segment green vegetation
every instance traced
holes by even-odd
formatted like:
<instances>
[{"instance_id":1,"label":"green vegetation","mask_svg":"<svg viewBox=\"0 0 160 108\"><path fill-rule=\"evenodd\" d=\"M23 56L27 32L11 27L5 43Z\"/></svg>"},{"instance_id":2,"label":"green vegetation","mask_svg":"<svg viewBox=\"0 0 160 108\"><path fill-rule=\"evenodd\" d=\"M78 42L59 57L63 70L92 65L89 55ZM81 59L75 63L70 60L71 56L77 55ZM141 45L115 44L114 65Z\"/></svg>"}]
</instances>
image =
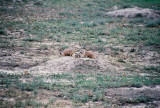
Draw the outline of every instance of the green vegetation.
<instances>
[{"instance_id":1,"label":"green vegetation","mask_svg":"<svg viewBox=\"0 0 160 108\"><path fill-rule=\"evenodd\" d=\"M158 8L160 4L158 0L144 0L140 1L136 0L112 0L108 1L104 0L94 0L82 2L78 0L69 0L65 1L63 0L59 1L55 0L51 1L51 0L45 1L34 1L35 9L38 7L42 8L43 7L53 8L57 7L59 9L64 9L63 13L58 11L59 18L55 17L53 13L47 20L42 14L42 19L38 16L34 18L29 17L25 18L27 14L24 10L19 13L19 10L15 11L15 15L13 15L15 18L20 16L23 18L20 20L10 20L8 21L4 19L1 20L0 25L1 30L0 34L6 34L6 29L11 29L11 31L19 30L20 29L24 29L26 36L19 41L39 42L43 42L44 39L49 39L47 40L60 43L64 42L68 43L72 41L71 40L81 44L85 42L87 48L90 48L90 44L97 46L98 45L103 46L109 43L116 44L122 39L118 36L124 32L125 38L121 41L127 41L126 45L130 43L135 44L141 42L145 45L160 45L158 41L159 39L159 28L155 28L154 30L143 27L135 28L109 28L105 23L118 23L123 20L120 18L114 18L106 16L107 9L109 9L113 6L118 4L122 8L130 7L136 5L144 7L149 7L154 5L154 8ZM132 24L139 23L143 23L148 27L157 27L159 24L159 20L151 21L153 20L147 21L149 20L141 18L137 18L130 21L128 21ZM47 11L47 10L40 9L40 10L31 11L30 14L34 12L36 16ZM21 5L30 4L30 1L26 1L20 2L15 2L15 6ZM14 3L10 1L1 1L3 5L8 5ZM112 35L108 37L105 31L109 29ZM113 38L113 37L117 39L114 41L107 41ZM145 34L139 34L139 31L145 32ZM6 11L9 13L14 9ZM103 47L99 52L104 51ZM2 14L3 14L4 10L1 10ZM27 36L32 34L32 37ZM2 47L6 47L3 44ZM153 35L152 31L155 32ZM105 39L106 41L101 40ZM52 10L48 10L50 12Z\"/></svg>"},{"instance_id":2,"label":"green vegetation","mask_svg":"<svg viewBox=\"0 0 160 108\"><path fill-rule=\"evenodd\" d=\"M135 104L140 103L151 102L153 100L151 98L147 97L143 96L145 97L139 97L135 99L122 99L120 100L122 104L127 102L128 103Z\"/></svg>"},{"instance_id":3,"label":"green vegetation","mask_svg":"<svg viewBox=\"0 0 160 108\"><path fill-rule=\"evenodd\" d=\"M156 66L152 66L144 67L144 72L148 73L148 72L152 73L156 74L154 73L159 74L160 72L160 65Z\"/></svg>"},{"instance_id":4,"label":"green vegetation","mask_svg":"<svg viewBox=\"0 0 160 108\"><path fill-rule=\"evenodd\" d=\"M156 27L160 26L160 20L153 20L155 21L151 21L147 22L146 27Z\"/></svg>"},{"instance_id":5,"label":"green vegetation","mask_svg":"<svg viewBox=\"0 0 160 108\"><path fill-rule=\"evenodd\" d=\"M160 44L159 40L160 38L159 32L159 28L150 28L139 27L135 28L119 28L113 29L110 31L113 36L122 43L129 45L127 44L133 44L137 45L139 44L143 44L147 46L152 45L159 46ZM117 37L120 35L121 35L122 34L126 37L122 38Z\"/></svg>"},{"instance_id":6,"label":"green vegetation","mask_svg":"<svg viewBox=\"0 0 160 108\"><path fill-rule=\"evenodd\" d=\"M35 100L27 104L27 102L23 103L20 101L15 105L21 105L25 104L27 106L31 106L31 105L35 106L40 105L36 102L36 98L38 95L38 91L45 89L54 92L59 92L61 93L55 97L59 98L63 98L69 100L73 100L71 101L81 103L85 103L89 101L101 101L103 102L108 101L105 97L105 91L107 88L128 87L140 87L143 85L153 85L160 84L160 79L159 77L137 76L130 75L122 76L112 76L100 74L94 74L96 75L90 74L75 74L73 75L68 73L66 74L55 74L47 76L38 76L31 79L30 81L31 75L15 75L3 73L1 71L0 78L0 86L4 89L8 88L9 89L17 89L23 91L21 92L27 91L32 93L34 97L29 97L32 99L28 101ZM144 98L137 99L128 101L127 102L137 103L142 102L149 101L148 99ZM28 81L26 83L22 82L22 80ZM11 95L13 95L9 93L5 96ZM46 83L46 79L50 81Z\"/></svg>"}]
</instances>

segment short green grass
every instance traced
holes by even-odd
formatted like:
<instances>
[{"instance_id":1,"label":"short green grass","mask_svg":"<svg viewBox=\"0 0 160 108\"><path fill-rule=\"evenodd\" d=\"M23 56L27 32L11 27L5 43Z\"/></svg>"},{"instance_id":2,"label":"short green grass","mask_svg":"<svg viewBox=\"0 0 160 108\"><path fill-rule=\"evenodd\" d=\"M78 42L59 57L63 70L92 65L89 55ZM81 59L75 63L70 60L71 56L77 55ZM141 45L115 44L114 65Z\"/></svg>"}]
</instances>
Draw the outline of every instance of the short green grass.
<instances>
[{"instance_id":1,"label":"short green grass","mask_svg":"<svg viewBox=\"0 0 160 108\"><path fill-rule=\"evenodd\" d=\"M150 65L152 66L147 66L143 68L143 71L147 73L159 74L160 72L160 65L154 66Z\"/></svg>"},{"instance_id":2,"label":"short green grass","mask_svg":"<svg viewBox=\"0 0 160 108\"><path fill-rule=\"evenodd\" d=\"M143 97L138 97L135 99L122 99L120 100L122 104L126 103L135 104L148 102L152 102L153 100L153 99L148 97L142 96Z\"/></svg>"},{"instance_id":3,"label":"short green grass","mask_svg":"<svg viewBox=\"0 0 160 108\"><path fill-rule=\"evenodd\" d=\"M119 42L125 44L129 45L130 44L139 45L139 44L147 46L153 45L158 46L160 45L159 38L160 40L159 29L160 28L153 28L155 29L151 28L137 27L135 28L119 28L113 29L110 31L113 36L119 40ZM119 35L121 35L122 33L125 37L120 38Z\"/></svg>"},{"instance_id":4,"label":"short green grass","mask_svg":"<svg viewBox=\"0 0 160 108\"><path fill-rule=\"evenodd\" d=\"M1 34L5 34L5 30L10 29L13 31L15 30L24 29L25 31L26 36L20 41L39 42L43 42L44 39L48 39L50 41L62 43L63 42L67 42L67 43L71 42L71 40L81 44L84 43L90 48L91 47L86 44L98 45L102 46L105 44L110 43L106 40L107 41L102 41L102 38L113 38L114 36L117 40L113 42L110 42L113 44L117 44L121 40L119 36L120 34L124 34L126 38L125 38L121 41L123 41L127 44L131 44L130 43L134 44L141 43L141 42L145 45L160 45L158 39L159 41L159 28L152 29L143 27L135 28L126 28L122 29L118 28L111 29L111 34L113 34L109 37L103 32L109 29L108 28L105 23L117 23L122 21L122 19L116 18L106 17L105 12L110 8L115 5L119 4L123 8L127 6L138 5L144 7L148 7L153 5L158 8L159 4L160 4L158 0L146 0L139 1L135 0L133 1L123 0L125 1L119 0L108 1L104 0L99 0L97 1L93 0L82 2L78 0L56 1L46 0L48 1L35 1L35 7L45 7L52 8L57 7L59 10L60 8L64 9L64 11L58 13L60 18L52 17L47 20L38 20L38 16L36 20L30 20L29 18L25 18L25 16L26 15L20 14L15 14L15 18L20 16L24 17L26 21L11 21L13 20L8 21L4 19L0 22L1 26ZM159 25L159 20L153 21L149 21L141 18L137 18L130 21L131 25L133 23L145 23L147 27L155 27ZM19 4L24 5L29 3L31 2L26 0L25 2L17 2L13 5L18 6ZM3 1L2 4L6 5L13 4L13 2L9 1ZM36 11L35 9L35 14L41 14L44 10ZM28 35L32 35L32 37L28 37ZM104 8L106 8L106 10L101 9ZM138 32L142 32L144 34L142 34ZM2 45L3 48L6 45ZM103 49L99 51L101 52ZM8 14L10 10L6 10L9 11ZM75 11L70 11L73 10ZM4 12L3 10L2 13ZM135 32L130 32L133 31ZM7 48L7 43L6 46Z\"/></svg>"},{"instance_id":5,"label":"short green grass","mask_svg":"<svg viewBox=\"0 0 160 108\"><path fill-rule=\"evenodd\" d=\"M49 90L53 92L60 92L61 94L62 95L57 95L57 98L63 98L71 101L77 103L85 103L91 101L99 101L104 102L110 100L106 100L105 90L108 88L127 87L140 87L144 85L155 85L160 84L160 80L159 76L141 76L137 75L135 76L131 75L121 76L113 76L101 74L73 74L69 73L63 74L52 74L48 76L40 76L34 77L31 75L16 75L8 74L1 72L0 77L0 83L1 89L17 89L23 92L24 91L30 92L35 95L34 96L30 98L35 100L28 104L26 102L25 104L26 106L30 106L30 104L35 106L39 105L34 98L38 97L37 96L38 91L36 90L42 90L44 89ZM143 99L133 100L134 104L136 102L146 101ZM15 104L18 105L23 105L21 101ZM28 81L24 83L21 81L22 79ZM68 83L62 82L63 80L68 81L70 81ZM51 81L49 82L44 81L46 80L46 79ZM31 79L33 80L28 80Z\"/></svg>"}]
</instances>

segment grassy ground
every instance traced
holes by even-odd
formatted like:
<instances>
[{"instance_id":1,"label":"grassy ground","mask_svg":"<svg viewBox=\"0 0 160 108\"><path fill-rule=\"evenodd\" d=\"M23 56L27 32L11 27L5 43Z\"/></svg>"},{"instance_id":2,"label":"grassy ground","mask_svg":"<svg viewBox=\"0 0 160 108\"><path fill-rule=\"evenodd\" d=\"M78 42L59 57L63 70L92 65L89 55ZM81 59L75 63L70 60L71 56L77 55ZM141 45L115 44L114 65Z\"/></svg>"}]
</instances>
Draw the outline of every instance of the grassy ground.
<instances>
[{"instance_id":1,"label":"grassy ground","mask_svg":"<svg viewBox=\"0 0 160 108\"><path fill-rule=\"evenodd\" d=\"M114 10L113 6L117 6L120 9L129 8L137 6L143 8L160 9L160 0L76 0L43 0L45 1L37 0L36 1L30 0L25 0L13 2L12 0L1 1L0 11L0 88L0 106L5 107L67 107L93 107L97 106L102 107L116 107L128 105L134 106L145 102L145 106L158 107L154 103L156 101L160 101L159 90L153 89L160 84L160 67L159 65L160 61L160 20L156 20L138 17L133 19L114 18L112 17L106 16L106 12ZM87 69L82 72L78 72L75 70L60 74L34 75L30 72L25 71L32 67L37 66L48 61L57 56L60 51L66 48L76 46L97 52L100 56L105 58L108 57L109 62L113 65L119 67L118 70L104 70L100 72L99 68L92 73L90 67L82 67ZM137 92L137 89L133 93L127 95L126 93L115 94L110 91L118 92L114 89L120 90L121 88L125 91L125 87L132 89L137 88L143 88L138 90L147 94L153 93L153 96L141 94ZM23 74L10 74L4 73L6 70L15 71L25 70ZM143 89L144 85L152 88ZM128 26L122 26L126 24ZM133 96L134 93L137 96Z\"/></svg>"},{"instance_id":2,"label":"grassy ground","mask_svg":"<svg viewBox=\"0 0 160 108\"><path fill-rule=\"evenodd\" d=\"M115 101L112 101L116 97L109 96L110 91L106 91L110 88L131 87L137 87L139 88L145 85L150 86L159 84L160 81L159 74L155 76L144 76L134 75L136 76L131 75L127 75L113 76L101 74L79 74L75 73L73 74L69 73L65 74L53 74L45 76L41 76L35 77L31 75L13 75L3 73L2 72L0 77L1 83L1 95L2 99L1 104L2 107L14 107L12 106L21 107L27 106L40 107L54 107L52 106L59 107L71 106L75 107L84 105L85 103L92 102L90 106L98 104L95 102L99 102L99 107L104 107L119 106L129 103L133 104L149 102L153 102L155 100L159 100L160 98L158 97L153 97L146 95L138 95L135 97L130 98L130 96L125 98L125 96L120 98ZM154 94L158 95L159 91L154 91L153 95ZM62 102L58 103L55 102L58 100L62 100ZM62 103L66 100L71 100L66 102L68 103ZM151 68L147 68L148 71ZM90 107L88 106L86 105L86 107ZM159 67L158 70L159 72ZM72 103L69 102L71 101Z\"/></svg>"}]
</instances>

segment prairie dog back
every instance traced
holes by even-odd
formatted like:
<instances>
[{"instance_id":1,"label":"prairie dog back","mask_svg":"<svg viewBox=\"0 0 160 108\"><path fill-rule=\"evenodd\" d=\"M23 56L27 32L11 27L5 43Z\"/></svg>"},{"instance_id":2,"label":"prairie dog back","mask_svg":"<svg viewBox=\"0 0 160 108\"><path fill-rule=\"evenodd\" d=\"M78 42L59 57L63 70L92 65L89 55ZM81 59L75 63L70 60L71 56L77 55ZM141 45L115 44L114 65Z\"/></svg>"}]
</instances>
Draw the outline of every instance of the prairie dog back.
<instances>
[{"instance_id":1,"label":"prairie dog back","mask_svg":"<svg viewBox=\"0 0 160 108\"><path fill-rule=\"evenodd\" d=\"M73 54L76 50L69 49L65 49L61 54L61 55L66 56L72 56Z\"/></svg>"},{"instance_id":2,"label":"prairie dog back","mask_svg":"<svg viewBox=\"0 0 160 108\"><path fill-rule=\"evenodd\" d=\"M95 59L95 54L91 51L89 51L85 50L84 55L84 57L86 57L90 58Z\"/></svg>"}]
</instances>

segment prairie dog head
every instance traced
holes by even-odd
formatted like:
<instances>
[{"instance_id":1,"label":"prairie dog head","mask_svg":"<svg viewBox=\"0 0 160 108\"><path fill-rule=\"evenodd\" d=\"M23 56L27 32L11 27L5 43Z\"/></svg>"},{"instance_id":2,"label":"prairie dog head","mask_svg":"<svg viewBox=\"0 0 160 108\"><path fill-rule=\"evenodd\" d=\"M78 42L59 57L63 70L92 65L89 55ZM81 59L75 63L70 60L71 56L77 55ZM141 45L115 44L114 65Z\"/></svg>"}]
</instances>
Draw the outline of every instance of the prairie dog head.
<instances>
[{"instance_id":1,"label":"prairie dog head","mask_svg":"<svg viewBox=\"0 0 160 108\"><path fill-rule=\"evenodd\" d=\"M79 52L74 52L72 56L75 58L80 58L81 57Z\"/></svg>"},{"instance_id":2,"label":"prairie dog head","mask_svg":"<svg viewBox=\"0 0 160 108\"><path fill-rule=\"evenodd\" d=\"M76 50L73 54L73 57L78 58L83 58L84 56L85 50L81 49Z\"/></svg>"},{"instance_id":3,"label":"prairie dog head","mask_svg":"<svg viewBox=\"0 0 160 108\"><path fill-rule=\"evenodd\" d=\"M79 52L82 58L83 56L83 59L86 51L85 49L81 49Z\"/></svg>"},{"instance_id":4,"label":"prairie dog head","mask_svg":"<svg viewBox=\"0 0 160 108\"><path fill-rule=\"evenodd\" d=\"M84 57L95 59L96 58L94 52L85 50Z\"/></svg>"}]
</instances>

